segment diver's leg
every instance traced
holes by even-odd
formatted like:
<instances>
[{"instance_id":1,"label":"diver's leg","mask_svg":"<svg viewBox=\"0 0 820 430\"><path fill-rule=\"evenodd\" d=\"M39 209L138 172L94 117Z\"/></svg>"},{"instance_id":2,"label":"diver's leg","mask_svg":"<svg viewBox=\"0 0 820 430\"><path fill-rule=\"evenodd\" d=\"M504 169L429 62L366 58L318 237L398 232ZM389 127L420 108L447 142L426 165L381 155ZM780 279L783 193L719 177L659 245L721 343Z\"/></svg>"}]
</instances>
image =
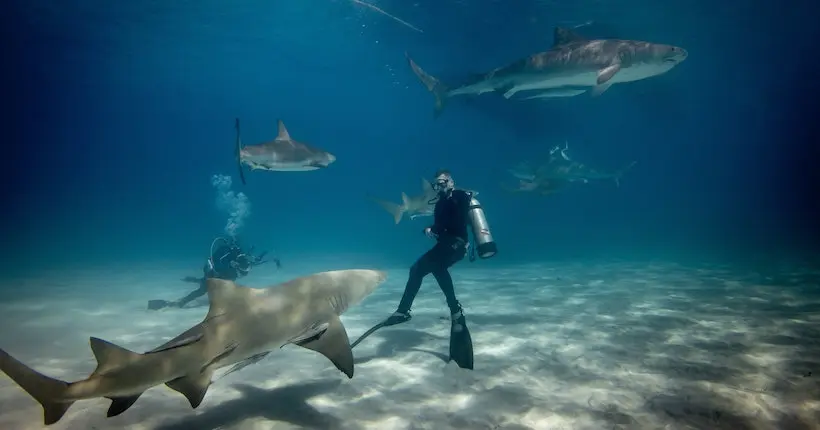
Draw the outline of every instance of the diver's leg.
<instances>
[{"instance_id":1,"label":"diver's leg","mask_svg":"<svg viewBox=\"0 0 820 430\"><path fill-rule=\"evenodd\" d=\"M184 297L172 303L172 305L181 308L190 302L206 294L208 292L204 277L198 289L193 291Z\"/></svg>"},{"instance_id":2,"label":"diver's leg","mask_svg":"<svg viewBox=\"0 0 820 430\"><path fill-rule=\"evenodd\" d=\"M432 273L445 296L449 309L450 307L451 314L455 314L461 311L461 306L456 297L454 290L454 285L450 274L448 268L464 258L466 252L462 248L448 253L447 255L442 255L433 269Z\"/></svg>"},{"instance_id":3,"label":"diver's leg","mask_svg":"<svg viewBox=\"0 0 820 430\"><path fill-rule=\"evenodd\" d=\"M419 258L411 267L405 289L399 305L396 311L385 323L385 325L392 325L408 321L411 318L410 311L412 304L420 289L423 278L432 271L434 267L435 257L438 252L437 246L435 246Z\"/></svg>"}]
</instances>

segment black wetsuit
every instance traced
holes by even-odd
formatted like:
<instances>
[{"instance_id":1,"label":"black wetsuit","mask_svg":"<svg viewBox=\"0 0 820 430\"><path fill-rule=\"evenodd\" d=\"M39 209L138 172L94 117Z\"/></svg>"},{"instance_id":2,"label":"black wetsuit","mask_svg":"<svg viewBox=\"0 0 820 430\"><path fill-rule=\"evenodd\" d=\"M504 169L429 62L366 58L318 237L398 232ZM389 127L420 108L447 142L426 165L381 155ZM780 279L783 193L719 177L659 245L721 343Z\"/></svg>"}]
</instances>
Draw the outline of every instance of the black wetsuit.
<instances>
[{"instance_id":1,"label":"black wetsuit","mask_svg":"<svg viewBox=\"0 0 820 430\"><path fill-rule=\"evenodd\" d=\"M419 290L423 279L428 274L432 273L445 296L450 310L454 314L462 309L456 298L452 279L448 269L466 255L466 246L468 242L469 206L471 197L468 192L456 189L451 192L450 198L439 198L435 205L434 212L434 223L431 227L433 233L437 234L437 242L435 246L423 255L412 265L404 293L397 311L401 313L408 313Z\"/></svg>"},{"instance_id":2,"label":"black wetsuit","mask_svg":"<svg viewBox=\"0 0 820 430\"><path fill-rule=\"evenodd\" d=\"M231 262L236 260L242 251L237 247L233 247L228 245L223 245L214 252L213 261L213 268L207 261L203 268L203 276L200 280L198 289L193 291L173 304L179 307L183 307L188 303L206 294L207 290L206 280L209 278L215 278L234 281L240 277L239 271L232 266Z\"/></svg>"}]
</instances>

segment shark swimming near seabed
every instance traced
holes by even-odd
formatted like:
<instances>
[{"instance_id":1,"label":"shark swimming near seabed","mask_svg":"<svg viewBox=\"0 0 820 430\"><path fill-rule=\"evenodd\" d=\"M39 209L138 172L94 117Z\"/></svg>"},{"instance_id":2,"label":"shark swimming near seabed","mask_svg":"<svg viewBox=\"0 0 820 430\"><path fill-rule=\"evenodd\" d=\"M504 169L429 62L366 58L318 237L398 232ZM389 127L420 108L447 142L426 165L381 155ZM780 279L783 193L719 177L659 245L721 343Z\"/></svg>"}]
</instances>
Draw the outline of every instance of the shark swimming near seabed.
<instances>
[{"instance_id":1,"label":"shark swimming near seabed","mask_svg":"<svg viewBox=\"0 0 820 430\"><path fill-rule=\"evenodd\" d=\"M451 88L426 72L405 52L406 58L413 72L435 98L434 116L438 117L451 97L466 95L479 95L492 92L499 92L508 100L520 92L522 99L564 97L572 97L589 92L593 96L599 96L613 84L637 81L666 73L688 57L687 51L676 46L631 40L609 39L589 40L566 28L555 27L553 46L548 51L536 53L507 65L477 76L458 86Z\"/></svg>"},{"instance_id":2,"label":"shark swimming near seabed","mask_svg":"<svg viewBox=\"0 0 820 430\"><path fill-rule=\"evenodd\" d=\"M75 401L105 397L112 401L107 413L108 417L119 415L131 407L147 389L164 384L185 396L193 409L199 406L211 384L214 371L234 364L232 371L260 360L268 352L291 343L317 352L326 357L349 378L353 378L354 364L348 336L339 316L365 298L387 279L386 271L351 269L324 272L302 277L265 289L247 288L230 281L212 278L207 280L210 308L204 320L159 347L144 353L137 353L98 338L90 337L90 345L98 366L86 379L69 383L39 373L0 349L0 369L43 406L45 426L60 420Z\"/></svg>"},{"instance_id":3,"label":"shark swimming near seabed","mask_svg":"<svg viewBox=\"0 0 820 430\"><path fill-rule=\"evenodd\" d=\"M433 216L435 206L438 196L431 183L422 177L422 193L415 196L409 196L403 192L401 193L402 203L398 204L370 196L369 198L379 204L384 209L393 216L395 224L399 224L404 215L407 214L411 220L415 219L419 217ZM476 197L479 193L473 190L464 190L469 192Z\"/></svg>"},{"instance_id":4,"label":"shark swimming near seabed","mask_svg":"<svg viewBox=\"0 0 820 430\"><path fill-rule=\"evenodd\" d=\"M235 122L236 135L235 152L239 169L239 173L243 184L246 183L243 171L243 164L254 170L285 171L310 171L325 168L336 161L336 157L332 154L323 150L292 139L282 120L278 120L278 134L274 140L254 145L242 145L239 118Z\"/></svg>"}]
</instances>

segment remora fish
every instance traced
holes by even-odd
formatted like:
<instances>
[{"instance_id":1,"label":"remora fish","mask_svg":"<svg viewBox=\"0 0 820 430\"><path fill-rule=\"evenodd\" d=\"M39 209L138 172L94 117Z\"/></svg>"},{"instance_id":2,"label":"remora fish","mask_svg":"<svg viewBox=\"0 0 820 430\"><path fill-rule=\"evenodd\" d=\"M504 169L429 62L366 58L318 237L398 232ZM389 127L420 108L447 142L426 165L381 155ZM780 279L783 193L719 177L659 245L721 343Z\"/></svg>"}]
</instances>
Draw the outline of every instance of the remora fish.
<instances>
[{"instance_id":1,"label":"remora fish","mask_svg":"<svg viewBox=\"0 0 820 430\"><path fill-rule=\"evenodd\" d=\"M351 379L354 371L353 356L346 331L339 318L342 313L365 298L387 279L386 272L354 269L324 272L295 279L270 288L255 289L237 285L230 281L211 278L207 280L210 308L204 320L168 342L148 352L140 354L97 338L90 338L90 344L98 365L87 379L69 383L40 374L0 349L0 369L39 402L44 410L44 424L49 425L58 422L75 401L104 397L112 400L107 416L116 416L129 409L146 390L164 384L185 396L194 409L202 402L216 369L239 363L258 361L263 353L291 343L321 353Z\"/></svg>"},{"instance_id":2,"label":"remora fish","mask_svg":"<svg viewBox=\"0 0 820 430\"><path fill-rule=\"evenodd\" d=\"M405 53L409 65L418 78L435 97L435 117L440 114L449 98L461 95L478 95L489 92L500 92L508 99L525 90L524 98L571 97L590 91L593 96L598 96L614 84L640 80L665 73L687 58L687 50L674 46L640 41L612 39L589 40L568 29L556 27L554 31L554 44L550 50L532 55L474 78L462 85L450 88L423 70Z\"/></svg>"},{"instance_id":3,"label":"remora fish","mask_svg":"<svg viewBox=\"0 0 820 430\"><path fill-rule=\"evenodd\" d=\"M245 180L242 165L248 165L252 170L256 169L274 171L310 171L328 167L332 163L336 161L336 157L332 154L320 149L292 139L282 120L278 120L278 134L274 140L254 145L242 145L239 121L238 117L235 122L236 134L236 154L241 181L245 184Z\"/></svg>"}]
</instances>

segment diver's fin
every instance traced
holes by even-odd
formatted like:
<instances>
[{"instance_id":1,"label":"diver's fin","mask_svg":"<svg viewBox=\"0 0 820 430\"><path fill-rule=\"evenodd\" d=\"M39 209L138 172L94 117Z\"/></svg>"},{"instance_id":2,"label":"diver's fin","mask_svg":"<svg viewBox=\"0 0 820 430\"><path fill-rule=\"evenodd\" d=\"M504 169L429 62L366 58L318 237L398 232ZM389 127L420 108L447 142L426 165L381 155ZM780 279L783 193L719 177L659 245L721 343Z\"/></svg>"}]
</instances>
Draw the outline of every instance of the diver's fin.
<instances>
[{"instance_id":1,"label":"diver's fin","mask_svg":"<svg viewBox=\"0 0 820 430\"><path fill-rule=\"evenodd\" d=\"M107 412L107 417L113 417L119 415L124 412L132 406L138 400L142 393L133 396L123 397L109 397L112 402Z\"/></svg>"},{"instance_id":2,"label":"diver's fin","mask_svg":"<svg viewBox=\"0 0 820 430\"><path fill-rule=\"evenodd\" d=\"M44 425L51 425L60 420L74 402L60 400L68 386L67 382L46 376L25 365L0 348L0 370L10 378L41 404L44 411Z\"/></svg>"},{"instance_id":3,"label":"diver's fin","mask_svg":"<svg viewBox=\"0 0 820 430\"><path fill-rule=\"evenodd\" d=\"M326 329L318 335L296 344L302 347L318 352L326 357L341 371L346 374L349 378L353 377L354 369L354 365L352 352L347 333L338 316L334 316L329 322Z\"/></svg>"},{"instance_id":4,"label":"diver's fin","mask_svg":"<svg viewBox=\"0 0 820 430\"><path fill-rule=\"evenodd\" d=\"M473 359L473 349L471 336L466 324L464 316L459 311L459 316L452 320L449 352L450 360L455 361L459 367L472 370L474 362Z\"/></svg>"},{"instance_id":5,"label":"diver's fin","mask_svg":"<svg viewBox=\"0 0 820 430\"><path fill-rule=\"evenodd\" d=\"M235 154L237 161L240 178L244 186L246 183L243 171L241 157L241 151L242 147L240 129L240 125L239 118L236 118L235 121L236 137L235 150Z\"/></svg>"},{"instance_id":6,"label":"diver's fin","mask_svg":"<svg viewBox=\"0 0 820 430\"><path fill-rule=\"evenodd\" d=\"M170 302L163 300L158 299L156 300L149 300L148 302L147 309L150 310L158 310L168 306Z\"/></svg>"}]
</instances>

